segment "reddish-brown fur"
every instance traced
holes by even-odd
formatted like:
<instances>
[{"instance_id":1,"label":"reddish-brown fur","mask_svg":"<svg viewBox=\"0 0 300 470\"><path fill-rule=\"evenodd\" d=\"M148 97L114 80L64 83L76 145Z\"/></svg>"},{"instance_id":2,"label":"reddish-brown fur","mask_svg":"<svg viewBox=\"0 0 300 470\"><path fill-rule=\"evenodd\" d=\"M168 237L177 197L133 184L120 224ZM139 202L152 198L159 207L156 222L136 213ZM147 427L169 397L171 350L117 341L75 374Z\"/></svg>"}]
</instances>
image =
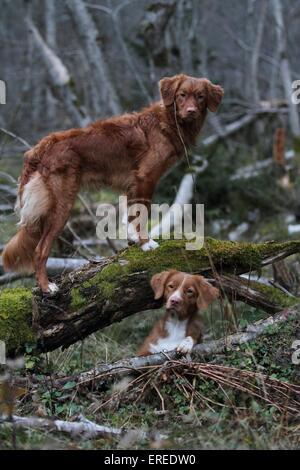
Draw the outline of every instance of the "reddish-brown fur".
<instances>
[{"instance_id":1,"label":"reddish-brown fur","mask_svg":"<svg viewBox=\"0 0 300 470\"><path fill-rule=\"evenodd\" d=\"M3 251L3 263L6 270L18 270L26 265L28 270L35 270L38 282L43 291L48 291L49 285L45 267L54 240L61 231L67 221L79 189L82 185L111 186L126 193L129 201L145 203L149 206L156 185L161 175L185 154L179 132L187 146L194 145L203 124L208 109L215 112L223 96L223 89L206 79L196 79L182 74L169 78L165 78L160 81L161 102L155 103L140 112L98 121L85 128L52 133L44 138L32 149L26 153L19 188L20 211L26 202L21 199L26 192L25 185L34 179L40 185L39 174L42 178L41 192L50 196L47 206L43 206L44 213L36 220L23 221L21 229ZM39 212L38 201L34 199L33 206ZM18 247L18 239L22 236L23 244ZM141 245L149 240L139 240Z\"/></svg>"},{"instance_id":2,"label":"reddish-brown fur","mask_svg":"<svg viewBox=\"0 0 300 470\"><path fill-rule=\"evenodd\" d=\"M151 280L151 285L155 294L155 299L159 299L163 297L166 303L166 311L162 318L157 321L150 333L138 351L138 355L143 356L151 354L151 345L156 344L159 339L164 338L167 336L166 323L170 318L176 318L180 321L187 320L186 327L185 336L192 338L194 345L202 341L203 325L199 312L200 311L207 308L215 299L219 297L219 290L208 283L203 276L197 275L192 275L174 270L170 270L154 275ZM169 301L174 296L174 292L178 292L182 299L175 305Z\"/></svg>"}]
</instances>

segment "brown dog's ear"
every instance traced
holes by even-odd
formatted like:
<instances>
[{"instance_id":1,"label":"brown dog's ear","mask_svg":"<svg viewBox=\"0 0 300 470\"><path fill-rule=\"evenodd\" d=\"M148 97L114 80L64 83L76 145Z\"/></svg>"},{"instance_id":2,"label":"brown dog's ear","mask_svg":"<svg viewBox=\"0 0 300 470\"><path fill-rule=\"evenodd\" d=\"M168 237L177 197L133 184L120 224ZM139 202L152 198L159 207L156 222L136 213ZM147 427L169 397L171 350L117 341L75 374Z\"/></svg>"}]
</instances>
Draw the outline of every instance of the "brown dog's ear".
<instances>
[{"instance_id":1,"label":"brown dog's ear","mask_svg":"<svg viewBox=\"0 0 300 470\"><path fill-rule=\"evenodd\" d=\"M159 86L161 97L165 106L169 106L172 105L175 99L175 95L179 85L184 78L184 74L182 74L171 77L166 77L160 80L159 82Z\"/></svg>"},{"instance_id":2,"label":"brown dog's ear","mask_svg":"<svg viewBox=\"0 0 300 470\"><path fill-rule=\"evenodd\" d=\"M202 310L207 308L213 301L219 297L220 293L219 289L215 288L216 287L211 286L209 282L205 280L205 278L201 276L196 276L197 278L198 295L197 304L199 310Z\"/></svg>"},{"instance_id":3,"label":"brown dog's ear","mask_svg":"<svg viewBox=\"0 0 300 470\"><path fill-rule=\"evenodd\" d=\"M216 112L221 102L222 98L224 94L224 91L222 87L218 85L213 85L208 79L207 82L207 94L208 92L207 105L208 109L212 112Z\"/></svg>"},{"instance_id":4,"label":"brown dog's ear","mask_svg":"<svg viewBox=\"0 0 300 470\"><path fill-rule=\"evenodd\" d=\"M172 274L176 271L174 270L170 271L164 271L160 273L154 275L151 280L151 286L154 292L155 296L155 300L159 299L163 296L164 290L167 280L171 274Z\"/></svg>"}]
</instances>

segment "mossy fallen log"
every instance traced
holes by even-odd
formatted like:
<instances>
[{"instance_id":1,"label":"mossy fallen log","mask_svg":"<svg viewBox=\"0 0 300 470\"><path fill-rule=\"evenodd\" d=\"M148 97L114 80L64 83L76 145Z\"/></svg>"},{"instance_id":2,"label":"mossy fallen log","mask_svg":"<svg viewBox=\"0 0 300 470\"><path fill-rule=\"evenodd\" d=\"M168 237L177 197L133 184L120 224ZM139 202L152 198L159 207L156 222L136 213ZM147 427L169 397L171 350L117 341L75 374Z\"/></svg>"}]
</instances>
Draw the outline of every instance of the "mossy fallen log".
<instances>
[{"instance_id":1,"label":"mossy fallen log","mask_svg":"<svg viewBox=\"0 0 300 470\"><path fill-rule=\"evenodd\" d=\"M144 253L138 247L132 247L112 257L97 263L91 263L56 280L61 290L54 296L43 295L39 289L13 288L3 289L0 294L0 340L5 341L7 351L10 355L22 351L27 343L35 344L37 351L49 351L61 346L66 347L96 331L137 312L160 307L162 302L154 300L149 280L153 274L171 268L193 273L201 273L209 277L217 275L239 274L259 270L266 265L300 251L300 241L294 241L281 243L269 242L259 244L219 241L207 238L202 249L194 251L186 250L185 240L162 241L157 250ZM266 294L270 303L278 305L278 309L291 305L296 300L282 294L279 301L272 302L271 296L279 291L270 287ZM243 294L239 297L243 300Z\"/></svg>"}]
</instances>

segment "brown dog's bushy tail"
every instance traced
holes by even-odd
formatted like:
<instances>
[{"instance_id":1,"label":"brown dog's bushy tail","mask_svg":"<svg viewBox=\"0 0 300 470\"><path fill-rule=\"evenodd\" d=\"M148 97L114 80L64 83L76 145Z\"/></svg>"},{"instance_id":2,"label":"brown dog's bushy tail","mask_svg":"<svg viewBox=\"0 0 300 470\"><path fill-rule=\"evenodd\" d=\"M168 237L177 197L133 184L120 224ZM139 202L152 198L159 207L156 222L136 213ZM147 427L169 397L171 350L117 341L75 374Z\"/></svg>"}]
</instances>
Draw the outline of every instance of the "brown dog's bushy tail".
<instances>
[{"instance_id":1,"label":"brown dog's bushy tail","mask_svg":"<svg viewBox=\"0 0 300 470\"><path fill-rule=\"evenodd\" d=\"M5 271L26 272L30 273L34 271L33 261L34 253L41 236L42 222L47 213L51 207L51 196L44 182L42 177L38 171L33 171L26 179L28 182L23 186L21 177L21 184L20 184L18 197L16 205L16 210L20 215L19 230L15 236L11 239L5 247L2 256L3 266ZM28 171L25 163L24 169Z\"/></svg>"},{"instance_id":2,"label":"brown dog's bushy tail","mask_svg":"<svg viewBox=\"0 0 300 470\"><path fill-rule=\"evenodd\" d=\"M39 231L30 231L24 226L22 226L17 233L8 243L5 247L2 256L3 267L5 271L10 271L24 273L30 273L34 271L33 261L33 257L34 251L39 241L40 235Z\"/></svg>"}]
</instances>

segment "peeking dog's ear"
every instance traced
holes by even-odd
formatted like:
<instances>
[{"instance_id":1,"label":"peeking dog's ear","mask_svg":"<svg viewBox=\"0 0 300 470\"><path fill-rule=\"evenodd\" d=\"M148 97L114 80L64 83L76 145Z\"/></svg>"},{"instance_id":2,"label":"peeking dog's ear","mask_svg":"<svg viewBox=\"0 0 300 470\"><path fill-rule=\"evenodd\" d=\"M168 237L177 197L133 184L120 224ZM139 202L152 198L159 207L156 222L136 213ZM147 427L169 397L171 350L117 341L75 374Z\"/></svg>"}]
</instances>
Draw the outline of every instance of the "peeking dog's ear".
<instances>
[{"instance_id":1,"label":"peeking dog's ear","mask_svg":"<svg viewBox=\"0 0 300 470\"><path fill-rule=\"evenodd\" d=\"M198 295L197 302L198 309L201 310L206 309L213 301L219 297L220 293L219 289L215 288L216 287L211 286L209 282L205 280L206 279L202 276L196 276L197 280Z\"/></svg>"},{"instance_id":2,"label":"peeking dog's ear","mask_svg":"<svg viewBox=\"0 0 300 470\"><path fill-rule=\"evenodd\" d=\"M164 290L167 280L170 276L176 272L176 270L172 270L170 271L164 271L160 273L154 275L151 280L151 286L154 292L155 296L155 300L159 299L163 296L164 292Z\"/></svg>"},{"instance_id":3,"label":"peeking dog's ear","mask_svg":"<svg viewBox=\"0 0 300 470\"><path fill-rule=\"evenodd\" d=\"M223 94L224 96L224 91L222 87L221 86L212 84L208 79L206 83L207 89L207 105L208 109L212 112L216 112L222 100Z\"/></svg>"},{"instance_id":4,"label":"peeking dog's ear","mask_svg":"<svg viewBox=\"0 0 300 470\"><path fill-rule=\"evenodd\" d=\"M185 75L181 74L180 75L176 75L172 77L166 77L160 80L159 82L159 86L161 97L165 106L169 106L172 105L175 99L175 95L178 88L180 84L185 77Z\"/></svg>"}]
</instances>

